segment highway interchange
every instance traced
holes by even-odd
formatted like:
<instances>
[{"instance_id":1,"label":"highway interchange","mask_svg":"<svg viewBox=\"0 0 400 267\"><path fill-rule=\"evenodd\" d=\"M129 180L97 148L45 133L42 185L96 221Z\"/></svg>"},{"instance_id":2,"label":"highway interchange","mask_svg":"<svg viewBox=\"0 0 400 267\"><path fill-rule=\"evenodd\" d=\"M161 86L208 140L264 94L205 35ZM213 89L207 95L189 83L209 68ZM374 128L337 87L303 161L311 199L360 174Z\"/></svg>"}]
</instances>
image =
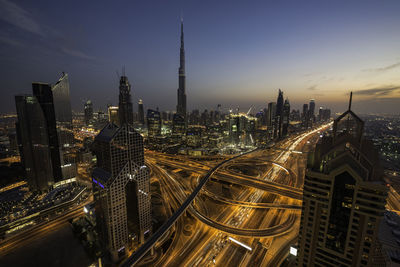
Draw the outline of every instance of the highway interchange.
<instances>
[{"instance_id":1,"label":"highway interchange","mask_svg":"<svg viewBox=\"0 0 400 267\"><path fill-rule=\"evenodd\" d=\"M311 131L292 136L267 149L258 149L242 155L226 156L191 157L180 155L170 155L153 151L146 151L146 162L152 173L152 181L157 180L160 185L162 201L171 224L160 232L160 236L154 239L154 247L158 255L151 261L145 258L136 262L138 266L278 266L288 254L289 246L296 242L300 220L303 181L307 158L307 152L312 151L320 136L331 125L326 125ZM82 216L85 202L59 216L35 226L26 231L22 231L14 236L0 243L0 252L4 255L16 248L21 247L58 229L67 223L67 220ZM387 208L396 211L400 210L400 195L390 188ZM171 241L163 252L161 248L167 240ZM89 179L88 174L84 174L83 180ZM182 212L172 220L178 211Z\"/></svg>"},{"instance_id":2,"label":"highway interchange","mask_svg":"<svg viewBox=\"0 0 400 267\"><path fill-rule=\"evenodd\" d=\"M261 266L270 266L271 262L277 263L281 262L287 254L288 243L296 238L300 215L302 178L304 174L306 159L305 154L298 152L312 149L320 134L325 129L321 128L285 140L275 145L279 149L258 150L235 159L221 166L211 175L211 179L203 188L201 192L186 212L186 216L181 216L176 224L172 243L163 256L153 263L154 266L247 266L251 263ZM148 151L146 155L147 163L162 184L164 197L174 210L184 201L199 181L216 162L192 159L183 156L179 157L156 152ZM245 164L258 171L251 175L235 172L234 165L240 165L241 170ZM248 246L251 250L231 241L232 238ZM188 234L185 228L192 229Z\"/></svg>"}]
</instances>

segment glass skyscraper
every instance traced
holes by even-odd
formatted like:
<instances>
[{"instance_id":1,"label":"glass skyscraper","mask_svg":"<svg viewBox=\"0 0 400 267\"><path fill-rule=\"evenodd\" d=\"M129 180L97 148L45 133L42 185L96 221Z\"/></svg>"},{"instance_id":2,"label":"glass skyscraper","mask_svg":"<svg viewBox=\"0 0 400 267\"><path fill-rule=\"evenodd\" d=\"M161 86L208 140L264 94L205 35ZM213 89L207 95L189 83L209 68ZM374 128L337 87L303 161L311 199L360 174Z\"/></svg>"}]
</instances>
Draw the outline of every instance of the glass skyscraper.
<instances>
[{"instance_id":1,"label":"glass skyscraper","mask_svg":"<svg viewBox=\"0 0 400 267\"><path fill-rule=\"evenodd\" d=\"M49 143L51 159L54 181L57 182L61 181L63 178L61 167L61 155L59 139L57 130L57 126L53 98L52 89L50 85L46 83L40 83L36 82L32 84L33 94L37 99L41 107L45 119L47 132Z\"/></svg>"},{"instance_id":2,"label":"glass skyscraper","mask_svg":"<svg viewBox=\"0 0 400 267\"><path fill-rule=\"evenodd\" d=\"M25 169L27 181L30 190L43 192L48 190L54 184L52 164L51 152L48 135L47 122L42 107L35 96L27 95L17 95L15 99L17 114L18 118L17 127L18 138L20 146L21 159Z\"/></svg>"}]
</instances>

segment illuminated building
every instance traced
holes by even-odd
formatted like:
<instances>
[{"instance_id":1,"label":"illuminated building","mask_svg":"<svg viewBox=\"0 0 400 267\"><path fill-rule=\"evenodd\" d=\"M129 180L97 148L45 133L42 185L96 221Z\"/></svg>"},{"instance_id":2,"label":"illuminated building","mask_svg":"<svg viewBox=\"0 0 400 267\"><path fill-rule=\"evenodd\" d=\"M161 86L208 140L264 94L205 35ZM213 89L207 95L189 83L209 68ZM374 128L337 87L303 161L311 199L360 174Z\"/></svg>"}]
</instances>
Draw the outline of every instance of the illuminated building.
<instances>
[{"instance_id":1,"label":"illuminated building","mask_svg":"<svg viewBox=\"0 0 400 267\"><path fill-rule=\"evenodd\" d=\"M127 249L131 246L137 236L139 243L143 243L147 237L151 235L152 228L151 221L150 181L148 168L144 164L144 153L142 136L129 124L123 124L120 128L114 124L108 123L96 137L93 145L93 149L97 159L97 165L92 174L94 200L95 204L96 224L98 228L98 233L104 246L110 253L114 261L124 257Z\"/></svg>"},{"instance_id":2,"label":"illuminated building","mask_svg":"<svg viewBox=\"0 0 400 267\"><path fill-rule=\"evenodd\" d=\"M93 105L91 101L89 100L85 102L84 107L84 118L86 126L87 126L92 122L93 118Z\"/></svg>"},{"instance_id":3,"label":"illuminated building","mask_svg":"<svg viewBox=\"0 0 400 267\"><path fill-rule=\"evenodd\" d=\"M276 103L274 102L270 102L269 104L268 102L267 117L267 129L268 139L269 139L273 138L274 130L274 126L276 107Z\"/></svg>"},{"instance_id":4,"label":"illuminated building","mask_svg":"<svg viewBox=\"0 0 400 267\"><path fill-rule=\"evenodd\" d=\"M288 99L286 99L284 103L283 109L282 122L282 137L283 137L287 136L288 132L289 121L290 115L290 104Z\"/></svg>"},{"instance_id":5,"label":"illuminated building","mask_svg":"<svg viewBox=\"0 0 400 267\"><path fill-rule=\"evenodd\" d=\"M205 127L199 126L192 126L188 128L186 135L186 140L187 146L195 148L201 147L202 143L202 134L204 130L205 132Z\"/></svg>"},{"instance_id":6,"label":"illuminated building","mask_svg":"<svg viewBox=\"0 0 400 267\"><path fill-rule=\"evenodd\" d=\"M138 102L138 120L139 124L143 126L145 124L144 113L143 101L140 99Z\"/></svg>"},{"instance_id":7,"label":"illuminated building","mask_svg":"<svg viewBox=\"0 0 400 267\"><path fill-rule=\"evenodd\" d=\"M282 136L283 116L283 112L284 102L283 97L283 93L279 88L279 90L276 107L275 115L275 119L274 124L275 122L274 129L274 138L281 138Z\"/></svg>"},{"instance_id":8,"label":"illuminated building","mask_svg":"<svg viewBox=\"0 0 400 267\"><path fill-rule=\"evenodd\" d=\"M239 114L230 113L229 118L229 129L230 143L238 145L240 144L245 145L254 145L254 140L256 129L256 118L248 114L244 113L237 113Z\"/></svg>"},{"instance_id":9,"label":"illuminated building","mask_svg":"<svg viewBox=\"0 0 400 267\"><path fill-rule=\"evenodd\" d=\"M185 135L186 129L186 125L185 118L181 115L176 113L173 117L173 127L172 132L173 134L181 137Z\"/></svg>"},{"instance_id":10,"label":"illuminated building","mask_svg":"<svg viewBox=\"0 0 400 267\"><path fill-rule=\"evenodd\" d=\"M324 136L316 146L314 153L310 154L305 179L303 191L303 201L299 239L299 245L298 266L371 266L371 253L375 248L379 227L384 214L387 194L387 188L382 179L383 174L379 164L378 154L371 142L363 137L364 122L355 114L351 110L351 96L349 109L334 121L333 132L331 136Z\"/></svg>"},{"instance_id":11,"label":"illuminated building","mask_svg":"<svg viewBox=\"0 0 400 267\"><path fill-rule=\"evenodd\" d=\"M185 59L184 40L183 25L183 21L181 21L181 36L180 57L179 78L179 86L177 92L177 108L176 113L184 117L185 123L186 123L187 110L186 109L186 85L185 64Z\"/></svg>"},{"instance_id":12,"label":"illuminated building","mask_svg":"<svg viewBox=\"0 0 400 267\"><path fill-rule=\"evenodd\" d=\"M48 191L54 182L51 157L46 120L41 107L35 96L19 95L15 97L17 116L18 114L17 132L20 150L21 160L25 169L27 182L30 190L43 192Z\"/></svg>"},{"instance_id":13,"label":"illuminated building","mask_svg":"<svg viewBox=\"0 0 400 267\"><path fill-rule=\"evenodd\" d=\"M150 109L148 109L147 114L147 123L148 133L148 137L151 138L157 137L161 135L161 118L160 113L161 112Z\"/></svg>"},{"instance_id":14,"label":"illuminated building","mask_svg":"<svg viewBox=\"0 0 400 267\"><path fill-rule=\"evenodd\" d=\"M118 110L119 112L119 107L115 106L109 106L108 109L108 120L109 122L114 124L119 125L119 117Z\"/></svg>"},{"instance_id":15,"label":"illuminated building","mask_svg":"<svg viewBox=\"0 0 400 267\"><path fill-rule=\"evenodd\" d=\"M133 125L133 108L131 100L131 86L127 78L124 73L120 78L119 93L119 107L118 111L119 117L119 123L122 125L126 123Z\"/></svg>"}]
</instances>

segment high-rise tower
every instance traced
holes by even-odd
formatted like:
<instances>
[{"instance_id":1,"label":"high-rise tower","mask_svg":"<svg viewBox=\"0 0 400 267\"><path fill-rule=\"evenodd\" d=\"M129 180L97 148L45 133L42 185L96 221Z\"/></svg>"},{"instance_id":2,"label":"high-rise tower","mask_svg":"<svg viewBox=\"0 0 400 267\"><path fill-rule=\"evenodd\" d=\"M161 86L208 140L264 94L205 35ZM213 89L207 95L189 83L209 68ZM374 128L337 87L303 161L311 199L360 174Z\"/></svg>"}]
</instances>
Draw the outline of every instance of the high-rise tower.
<instances>
[{"instance_id":1,"label":"high-rise tower","mask_svg":"<svg viewBox=\"0 0 400 267\"><path fill-rule=\"evenodd\" d=\"M311 99L309 103L309 119L311 123L311 126L315 121L315 100L313 99Z\"/></svg>"},{"instance_id":2,"label":"high-rise tower","mask_svg":"<svg viewBox=\"0 0 400 267\"><path fill-rule=\"evenodd\" d=\"M179 78L179 86L177 92L177 114L178 114L184 117L186 124L186 115L187 111L186 106L186 86L185 65L185 57L184 42L183 21L181 21L181 36L180 57Z\"/></svg>"},{"instance_id":3,"label":"high-rise tower","mask_svg":"<svg viewBox=\"0 0 400 267\"><path fill-rule=\"evenodd\" d=\"M33 93L41 107L45 119L46 125L47 133L50 152L54 182L60 182L63 178L61 166L61 158L62 154L60 150L60 140L57 129L57 125L55 109L54 100L51 85L44 83L34 82L36 83L32 83Z\"/></svg>"},{"instance_id":4,"label":"high-rise tower","mask_svg":"<svg viewBox=\"0 0 400 267\"><path fill-rule=\"evenodd\" d=\"M91 101L92 100L87 100L84 105L84 116L85 124L88 125L92 122L93 118L93 105Z\"/></svg>"},{"instance_id":5,"label":"high-rise tower","mask_svg":"<svg viewBox=\"0 0 400 267\"><path fill-rule=\"evenodd\" d=\"M284 104L283 93L279 88L279 90L276 107L275 118L274 137L275 138L281 138L282 136L282 130L283 120L282 122L283 116L283 108Z\"/></svg>"},{"instance_id":6,"label":"high-rise tower","mask_svg":"<svg viewBox=\"0 0 400 267\"><path fill-rule=\"evenodd\" d=\"M282 136L284 137L288 134L288 130L290 113L290 104L288 99L287 97L284 103L283 109L282 122Z\"/></svg>"},{"instance_id":7,"label":"high-rise tower","mask_svg":"<svg viewBox=\"0 0 400 267\"><path fill-rule=\"evenodd\" d=\"M38 191L43 192L48 190L54 184L52 164L51 152L47 127L47 122L41 106L36 97L28 95L19 95L15 97L16 108L18 117L17 127L18 137L20 148L21 160L23 164L26 174L28 185L31 191Z\"/></svg>"},{"instance_id":8,"label":"high-rise tower","mask_svg":"<svg viewBox=\"0 0 400 267\"><path fill-rule=\"evenodd\" d=\"M119 127L112 123L108 123L96 137L93 144L93 149L97 159L97 165L92 174L93 188L97 226L98 233L102 244L110 253L114 261L120 260L131 247L132 238L137 235L139 243L144 243L147 237L151 235L152 228L151 219L151 204L149 171L144 162L144 156L143 139L141 135L135 131L132 125L126 123Z\"/></svg>"},{"instance_id":9,"label":"high-rise tower","mask_svg":"<svg viewBox=\"0 0 400 267\"><path fill-rule=\"evenodd\" d=\"M143 101L140 99L138 102L138 121L140 125L144 126L145 122L144 116L144 112Z\"/></svg>"},{"instance_id":10,"label":"high-rise tower","mask_svg":"<svg viewBox=\"0 0 400 267\"><path fill-rule=\"evenodd\" d=\"M120 79L119 92L119 107L118 111L119 115L119 121L120 125L122 125L126 123L132 125L133 125L133 108L131 100L131 86L129 82L127 77L123 74Z\"/></svg>"},{"instance_id":11,"label":"high-rise tower","mask_svg":"<svg viewBox=\"0 0 400 267\"><path fill-rule=\"evenodd\" d=\"M303 197L301 221L299 237L299 245L298 266L378 266L372 264L372 255L376 250L376 240L380 223L383 218L388 190L382 178L383 173L379 165L379 156L371 141L364 138L363 133L364 122L355 114L351 110L351 103L349 109L334 121L332 134L323 137L316 146L314 153L310 154L308 159L303 191Z\"/></svg>"}]
</instances>

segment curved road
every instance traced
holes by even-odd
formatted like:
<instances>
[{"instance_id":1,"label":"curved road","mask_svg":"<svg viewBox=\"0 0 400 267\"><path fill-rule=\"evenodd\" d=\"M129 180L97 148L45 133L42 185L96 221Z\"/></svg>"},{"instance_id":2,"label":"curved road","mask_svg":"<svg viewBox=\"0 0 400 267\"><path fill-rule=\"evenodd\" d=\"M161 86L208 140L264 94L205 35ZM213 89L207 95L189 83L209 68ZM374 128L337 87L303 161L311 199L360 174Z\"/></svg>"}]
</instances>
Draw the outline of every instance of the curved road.
<instances>
[{"instance_id":1,"label":"curved road","mask_svg":"<svg viewBox=\"0 0 400 267\"><path fill-rule=\"evenodd\" d=\"M211 175L221 166L228 162L237 158L256 151L259 149L256 149L251 151L241 154L226 160L220 163L214 167L201 179L199 184L182 205L152 236L150 236L148 240L135 252L125 261L120 265L125 267L135 265L154 245L163 235L167 231L172 227L172 226L178 219L186 210L193 201L207 181L208 181Z\"/></svg>"}]
</instances>

